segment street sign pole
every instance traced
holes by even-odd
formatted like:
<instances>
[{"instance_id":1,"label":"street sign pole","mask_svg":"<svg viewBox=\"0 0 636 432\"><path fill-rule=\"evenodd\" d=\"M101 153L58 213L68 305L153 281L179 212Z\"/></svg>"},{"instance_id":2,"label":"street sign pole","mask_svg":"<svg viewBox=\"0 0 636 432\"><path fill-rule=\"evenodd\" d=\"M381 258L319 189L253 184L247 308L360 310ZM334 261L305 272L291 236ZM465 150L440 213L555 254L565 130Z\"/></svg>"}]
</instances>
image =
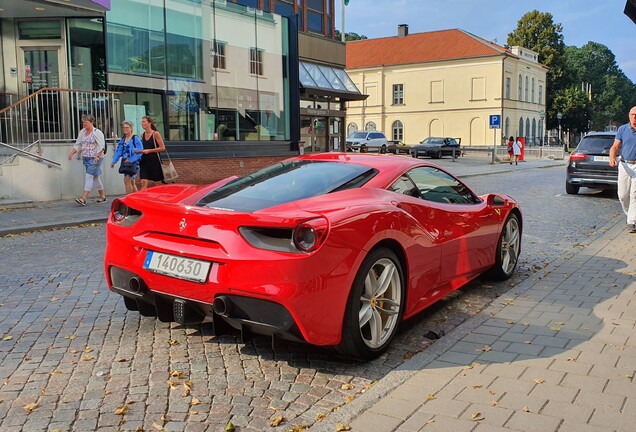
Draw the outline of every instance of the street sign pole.
<instances>
[{"instance_id":1,"label":"street sign pole","mask_svg":"<svg viewBox=\"0 0 636 432\"><path fill-rule=\"evenodd\" d=\"M496 141L497 129L493 128L493 148L492 159L491 163L494 164L495 162L495 157L497 145Z\"/></svg>"},{"instance_id":2,"label":"street sign pole","mask_svg":"<svg viewBox=\"0 0 636 432\"><path fill-rule=\"evenodd\" d=\"M494 164L496 159L497 139L497 129L501 129L501 115L490 115L489 121L490 127L493 131L493 146L492 159L491 163Z\"/></svg>"}]
</instances>

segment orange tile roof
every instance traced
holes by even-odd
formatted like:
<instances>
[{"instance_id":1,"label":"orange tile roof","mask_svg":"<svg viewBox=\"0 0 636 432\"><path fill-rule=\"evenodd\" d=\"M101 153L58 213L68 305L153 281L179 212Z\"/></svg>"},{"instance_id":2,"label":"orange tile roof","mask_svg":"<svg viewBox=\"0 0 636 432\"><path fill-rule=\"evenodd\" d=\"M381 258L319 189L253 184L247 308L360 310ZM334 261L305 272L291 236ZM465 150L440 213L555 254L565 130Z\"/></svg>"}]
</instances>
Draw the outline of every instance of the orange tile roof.
<instances>
[{"instance_id":1,"label":"orange tile roof","mask_svg":"<svg viewBox=\"0 0 636 432\"><path fill-rule=\"evenodd\" d=\"M515 57L510 51L501 46L459 29L451 29L438 31L410 34L404 37L397 36L346 42L346 69L352 69L384 65L391 65L412 64L455 59L460 59L489 56L498 56L504 54Z\"/></svg>"}]
</instances>

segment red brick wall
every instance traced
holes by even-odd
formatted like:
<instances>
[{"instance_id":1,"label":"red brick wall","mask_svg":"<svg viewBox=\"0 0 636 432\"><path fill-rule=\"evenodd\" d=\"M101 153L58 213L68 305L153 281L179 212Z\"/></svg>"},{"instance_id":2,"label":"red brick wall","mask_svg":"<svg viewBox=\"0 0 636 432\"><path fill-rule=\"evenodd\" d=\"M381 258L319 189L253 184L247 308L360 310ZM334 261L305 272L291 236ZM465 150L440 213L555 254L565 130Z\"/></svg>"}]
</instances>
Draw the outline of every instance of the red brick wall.
<instances>
[{"instance_id":1,"label":"red brick wall","mask_svg":"<svg viewBox=\"0 0 636 432\"><path fill-rule=\"evenodd\" d=\"M241 176L288 158L288 156L280 156L276 157L244 157L217 159L172 160L179 177L177 183L207 184L234 175Z\"/></svg>"}]
</instances>

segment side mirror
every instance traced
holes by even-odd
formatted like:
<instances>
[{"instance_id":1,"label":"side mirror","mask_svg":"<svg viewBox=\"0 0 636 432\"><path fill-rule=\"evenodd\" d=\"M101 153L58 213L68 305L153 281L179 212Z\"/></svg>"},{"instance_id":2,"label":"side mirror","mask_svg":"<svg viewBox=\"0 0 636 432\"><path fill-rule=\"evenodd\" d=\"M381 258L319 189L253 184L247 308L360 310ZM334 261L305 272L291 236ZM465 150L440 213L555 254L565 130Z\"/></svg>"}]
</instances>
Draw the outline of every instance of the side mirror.
<instances>
[{"instance_id":1,"label":"side mirror","mask_svg":"<svg viewBox=\"0 0 636 432\"><path fill-rule=\"evenodd\" d=\"M506 204L506 200L502 197L499 195L493 194L489 194L486 201L489 206L498 207L504 206Z\"/></svg>"}]
</instances>

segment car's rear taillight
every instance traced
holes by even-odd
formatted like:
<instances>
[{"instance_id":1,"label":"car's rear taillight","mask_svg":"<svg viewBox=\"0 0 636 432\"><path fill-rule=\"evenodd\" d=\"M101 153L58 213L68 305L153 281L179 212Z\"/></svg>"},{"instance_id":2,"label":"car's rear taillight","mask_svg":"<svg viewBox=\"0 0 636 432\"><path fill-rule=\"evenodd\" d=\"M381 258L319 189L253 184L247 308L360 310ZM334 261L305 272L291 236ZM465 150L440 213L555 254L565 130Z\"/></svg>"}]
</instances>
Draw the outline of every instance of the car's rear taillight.
<instances>
[{"instance_id":1,"label":"car's rear taillight","mask_svg":"<svg viewBox=\"0 0 636 432\"><path fill-rule=\"evenodd\" d=\"M294 230L293 237L294 245L300 250L306 252L313 252L319 248L327 237L328 225L327 219L317 218L299 224Z\"/></svg>"},{"instance_id":2,"label":"car's rear taillight","mask_svg":"<svg viewBox=\"0 0 636 432\"><path fill-rule=\"evenodd\" d=\"M576 152L571 154L569 160L572 161L584 161L588 159L588 155L584 153L576 153Z\"/></svg>"},{"instance_id":3,"label":"car's rear taillight","mask_svg":"<svg viewBox=\"0 0 636 432\"><path fill-rule=\"evenodd\" d=\"M112 219L114 223L126 226L131 226L138 221L142 214L141 212L130 207L126 205L123 201L119 199L115 199L112 204L111 209Z\"/></svg>"}]
</instances>

